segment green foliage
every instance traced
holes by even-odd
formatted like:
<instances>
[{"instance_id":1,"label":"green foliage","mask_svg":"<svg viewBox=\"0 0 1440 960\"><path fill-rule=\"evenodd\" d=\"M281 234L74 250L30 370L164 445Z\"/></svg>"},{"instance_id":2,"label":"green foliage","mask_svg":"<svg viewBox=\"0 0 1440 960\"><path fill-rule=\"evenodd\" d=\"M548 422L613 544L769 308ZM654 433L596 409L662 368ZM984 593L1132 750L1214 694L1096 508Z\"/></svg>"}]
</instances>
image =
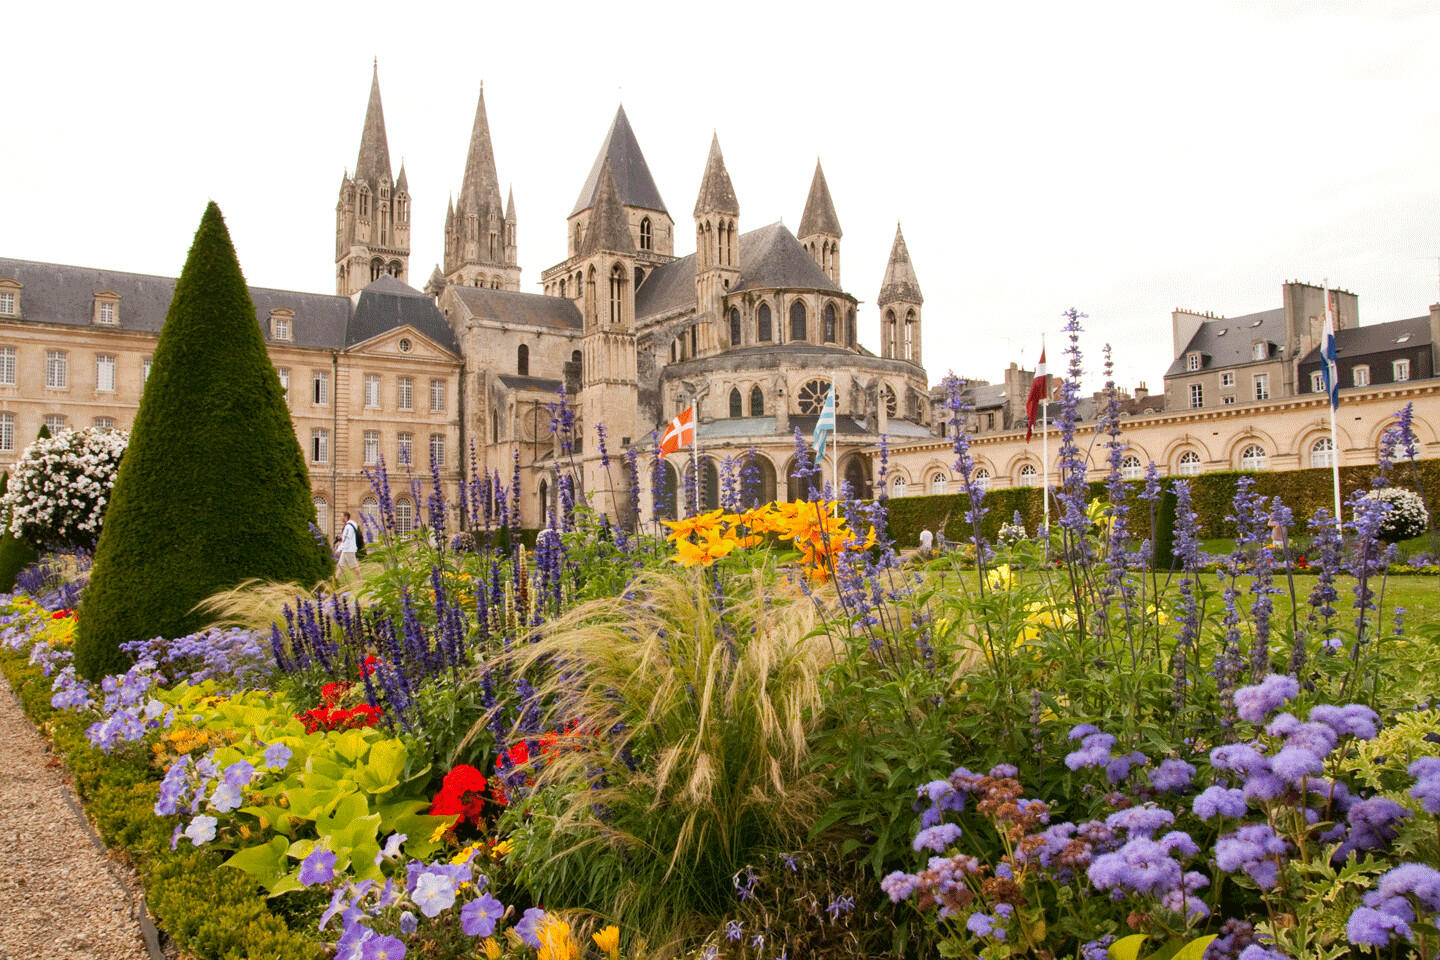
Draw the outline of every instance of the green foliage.
<instances>
[{"instance_id":1,"label":"green foliage","mask_svg":"<svg viewBox=\"0 0 1440 960\"><path fill-rule=\"evenodd\" d=\"M1162 485L1160 498L1155 503L1155 512L1154 533L1152 539L1152 565L1156 570L1167 571L1178 566L1173 552L1175 527L1177 511L1177 498L1169 483Z\"/></svg>"},{"instance_id":2,"label":"green foliage","mask_svg":"<svg viewBox=\"0 0 1440 960\"><path fill-rule=\"evenodd\" d=\"M0 592L13 590L16 576L22 569L38 560L38 552L34 546L23 540L15 537L10 533L8 513L0 514L0 529L4 532L0 536ZM9 473L0 473L0 497L8 490Z\"/></svg>"},{"instance_id":3,"label":"green foliage","mask_svg":"<svg viewBox=\"0 0 1440 960\"><path fill-rule=\"evenodd\" d=\"M220 211L212 202L207 208L176 287L97 548L93 574L82 599L86 612L76 650L76 670L92 679L125 667L119 644L159 636L180 637L205 625L194 606L217 591L252 577L311 584L330 571L330 551L309 530L315 516L307 471L275 370L269 360L249 294Z\"/></svg>"}]
</instances>

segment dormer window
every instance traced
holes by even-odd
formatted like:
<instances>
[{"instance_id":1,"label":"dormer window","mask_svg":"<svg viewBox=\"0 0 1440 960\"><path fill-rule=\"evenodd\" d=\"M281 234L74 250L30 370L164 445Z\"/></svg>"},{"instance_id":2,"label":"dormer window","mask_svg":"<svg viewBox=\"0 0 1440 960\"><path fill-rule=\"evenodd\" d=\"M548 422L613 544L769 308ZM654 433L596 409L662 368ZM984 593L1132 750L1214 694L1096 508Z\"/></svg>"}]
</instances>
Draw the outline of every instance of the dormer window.
<instances>
[{"instance_id":1,"label":"dormer window","mask_svg":"<svg viewBox=\"0 0 1440 960\"><path fill-rule=\"evenodd\" d=\"M1186 368L1187 372L1195 372L1200 370L1201 366L1201 355L1197 352L1192 352L1186 355Z\"/></svg>"},{"instance_id":2,"label":"dormer window","mask_svg":"<svg viewBox=\"0 0 1440 960\"><path fill-rule=\"evenodd\" d=\"M0 277L0 316L17 316L20 311L20 284L14 280Z\"/></svg>"},{"instance_id":3,"label":"dormer window","mask_svg":"<svg viewBox=\"0 0 1440 960\"><path fill-rule=\"evenodd\" d=\"M272 340L286 342L293 340L292 330L293 312L285 308L278 308L270 311L270 331Z\"/></svg>"},{"instance_id":4,"label":"dormer window","mask_svg":"<svg viewBox=\"0 0 1440 960\"><path fill-rule=\"evenodd\" d=\"M1257 361L1262 361L1268 359L1269 355L1269 344L1265 341L1255 341L1252 346L1252 360Z\"/></svg>"},{"instance_id":5,"label":"dormer window","mask_svg":"<svg viewBox=\"0 0 1440 960\"><path fill-rule=\"evenodd\" d=\"M105 291L95 294L92 321L97 324L114 326L118 323L118 304L119 296L113 292Z\"/></svg>"}]
</instances>

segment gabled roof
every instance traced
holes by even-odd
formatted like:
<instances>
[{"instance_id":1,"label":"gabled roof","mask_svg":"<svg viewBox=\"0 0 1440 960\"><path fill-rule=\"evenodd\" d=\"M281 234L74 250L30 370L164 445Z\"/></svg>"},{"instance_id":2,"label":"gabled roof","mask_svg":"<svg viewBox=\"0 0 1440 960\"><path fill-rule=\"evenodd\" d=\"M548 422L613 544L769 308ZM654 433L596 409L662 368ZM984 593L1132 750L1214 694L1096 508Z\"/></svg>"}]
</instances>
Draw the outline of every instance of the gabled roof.
<instances>
[{"instance_id":1,"label":"gabled roof","mask_svg":"<svg viewBox=\"0 0 1440 960\"><path fill-rule=\"evenodd\" d=\"M739 216L739 206L730 178L726 169L718 140L718 135L712 135L712 142L693 215L698 218L708 213L718 213Z\"/></svg>"},{"instance_id":2,"label":"gabled roof","mask_svg":"<svg viewBox=\"0 0 1440 960\"><path fill-rule=\"evenodd\" d=\"M1186 355L1197 352L1210 359L1202 364L1202 371L1253 363L1252 344L1257 340L1283 345L1286 340L1284 307L1231 318L1219 318L1203 322L1188 344L1174 360L1166 372L1167 377L1193 372L1186 369Z\"/></svg>"},{"instance_id":3,"label":"gabled roof","mask_svg":"<svg viewBox=\"0 0 1440 960\"><path fill-rule=\"evenodd\" d=\"M923 298L899 222L877 303L881 305L893 302L906 302L923 304Z\"/></svg>"},{"instance_id":4,"label":"gabled roof","mask_svg":"<svg viewBox=\"0 0 1440 960\"><path fill-rule=\"evenodd\" d=\"M355 180L368 182L376 191L382 182L388 187L393 183L378 78L378 60L372 76L372 83L355 171Z\"/></svg>"},{"instance_id":5,"label":"gabled roof","mask_svg":"<svg viewBox=\"0 0 1440 960\"><path fill-rule=\"evenodd\" d=\"M583 324L579 308L570 299L528 293L455 285L449 288L456 293L464 305L474 317L502 323L549 327L563 333L581 331Z\"/></svg>"},{"instance_id":6,"label":"gabled roof","mask_svg":"<svg viewBox=\"0 0 1440 960\"><path fill-rule=\"evenodd\" d=\"M818 158L810 189L799 226L798 237L806 237L816 234L828 234L838 238L843 235L824 174Z\"/></svg>"},{"instance_id":7,"label":"gabled roof","mask_svg":"<svg viewBox=\"0 0 1440 960\"><path fill-rule=\"evenodd\" d=\"M669 215L621 105L615 117L580 193L571 216L593 206L601 186L601 168L609 160L622 205L658 211Z\"/></svg>"},{"instance_id":8,"label":"gabled roof","mask_svg":"<svg viewBox=\"0 0 1440 960\"><path fill-rule=\"evenodd\" d=\"M464 177L459 198L459 209L464 209L489 207L499 218L501 209L498 181L482 86L479 95L467 155Z\"/></svg>"},{"instance_id":9,"label":"gabled roof","mask_svg":"<svg viewBox=\"0 0 1440 960\"><path fill-rule=\"evenodd\" d=\"M581 256L587 256L602 250L623 253L634 253L634 240L630 232L608 158L602 164L600 187L588 225L578 251Z\"/></svg>"},{"instance_id":10,"label":"gabled roof","mask_svg":"<svg viewBox=\"0 0 1440 960\"><path fill-rule=\"evenodd\" d=\"M374 338L399 327L407 325L454 354L460 355L459 346L449 325L432 298L387 274L380 277L354 295L355 306L347 326L344 344L347 348Z\"/></svg>"},{"instance_id":11,"label":"gabled roof","mask_svg":"<svg viewBox=\"0 0 1440 960\"><path fill-rule=\"evenodd\" d=\"M1431 345L1430 319L1428 314L1419 317L1343 329L1336 331L1337 356L1349 359L1358 359L1362 356ZM1300 364L1316 363L1320 361L1319 346L1302 356Z\"/></svg>"}]
</instances>

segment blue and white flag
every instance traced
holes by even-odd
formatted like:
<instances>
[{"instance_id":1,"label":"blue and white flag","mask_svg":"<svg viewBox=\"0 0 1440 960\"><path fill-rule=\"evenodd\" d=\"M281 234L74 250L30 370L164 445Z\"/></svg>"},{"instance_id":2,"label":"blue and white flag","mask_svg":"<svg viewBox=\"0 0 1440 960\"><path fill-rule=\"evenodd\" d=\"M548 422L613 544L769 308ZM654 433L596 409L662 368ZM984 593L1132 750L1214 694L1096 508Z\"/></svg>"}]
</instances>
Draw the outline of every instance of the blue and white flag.
<instances>
[{"instance_id":1,"label":"blue and white flag","mask_svg":"<svg viewBox=\"0 0 1440 960\"><path fill-rule=\"evenodd\" d=\"M1333 324L1328 291L1321 349L1323 383L1333 410L1338 409L1339 397L1338 359L1335 331Z\"/></svg>"},{"instance_id":2,"label":"blue and white flag","mask_svg":"<svg viewBox=\"0 0 1440 960\"><path fill-rule=\"evenodd\" d=\"M832 383L827 394L822 411L816 425L812 446L816 449L816 461L823 460L827 438L834 433L836 424L835 413L835 391Z\"/></svg>"}]
</instances>

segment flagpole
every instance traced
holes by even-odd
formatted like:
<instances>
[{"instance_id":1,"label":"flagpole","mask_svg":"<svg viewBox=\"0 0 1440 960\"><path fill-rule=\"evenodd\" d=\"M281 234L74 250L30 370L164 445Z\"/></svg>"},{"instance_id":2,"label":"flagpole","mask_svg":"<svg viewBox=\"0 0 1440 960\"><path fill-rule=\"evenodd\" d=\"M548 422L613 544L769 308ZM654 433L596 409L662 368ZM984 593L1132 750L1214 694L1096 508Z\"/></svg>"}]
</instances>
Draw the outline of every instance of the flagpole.
<instances>
[{"instance_id":1,"label":"flagpole","mask_svg":"<svg viewBox=\"0 0 1440 960\"><path fill-rule=\"evenodd\" d=\"M694 418L692 440L692 475L694 479L694 515L698 516L700 512L700 488L702 480L698 467L698 394L692 394L692 409Z\"/></svg>"},{"instance_id":2,"label":"flagpole","mask_svg":"<svg viewBox=\"0 0 1440 960\"><path fill-rule=\"evenodd\" d=\"M1042 424L1042 460L1041 481L1045 536L1048 543L1049 531L1049 492L1048 475L1049 471L1048 448L1048 375L1046 399L1041 400Z\"/></svg>"},{"instance_id":3,"label":"flagpole","mask_svg":"<svg viewBox=\"0 0 1440 960\"><path fill-rule=\"evenodd\" d=\"M1343 538L1343 515L1342 511L1339 468L1340 449L1336 416L1336 410L1338 403L1338 363L1335 373L1336 383L1328 383L1332 376L1326 351L1326 344L1322 343L1322 361L1325 371L1323 381L1333 389L1333 393L1327 389L1326 403L1329 408L1332 446L1331 464L1335 519L1337 527ZM1326 321L1326 330L1330 336L1335 336L1334 319L1331 315L1330 293L1327 278L1323 283L1324 302Z\"/></svg>"}]
</instances>

